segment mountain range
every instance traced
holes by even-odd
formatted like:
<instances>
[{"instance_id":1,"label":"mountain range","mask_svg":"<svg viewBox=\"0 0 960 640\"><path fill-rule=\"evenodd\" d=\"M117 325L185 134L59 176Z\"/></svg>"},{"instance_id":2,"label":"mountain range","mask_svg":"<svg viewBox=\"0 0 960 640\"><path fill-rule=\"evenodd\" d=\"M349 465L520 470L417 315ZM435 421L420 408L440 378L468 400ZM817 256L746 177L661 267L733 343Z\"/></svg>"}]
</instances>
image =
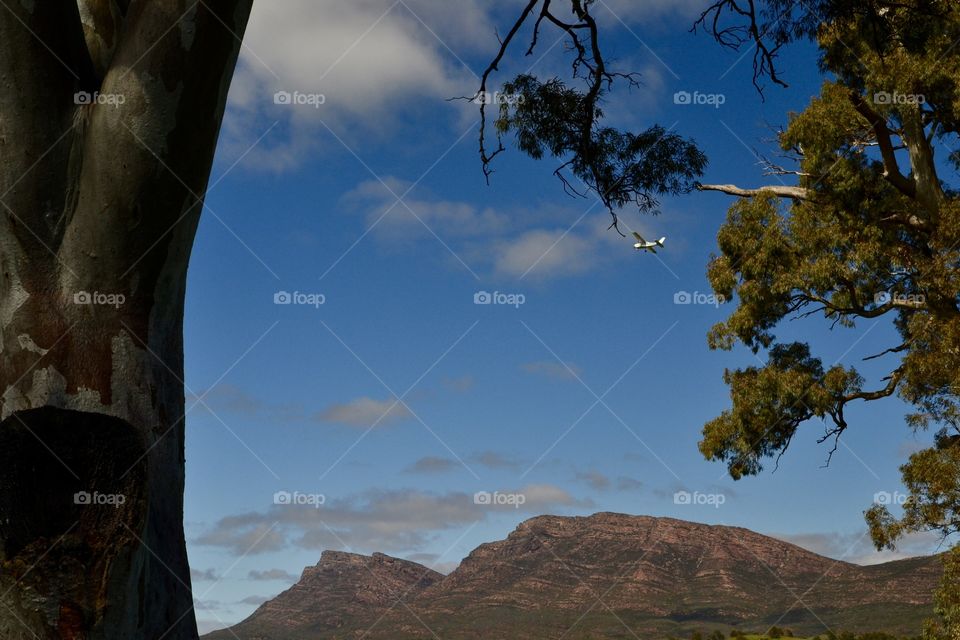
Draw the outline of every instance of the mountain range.
<instances>
[{"instance_id":1,"label":"mountain range","mask_svg":"<svg viewBox=\"0 0 960 640\"><path fill-rule=\"evenodd\" d=\"M799 635L815 635L831 631L879 631L916 636L932 610L932 592L936 589L942 569L938 556L922 557L866 566L826 558L795 545L742 528L701 524L672 519L599 512L589 517L538 516L522 522L506 539L478 546L446 577L422 565L378 553L369 556L326 550L316 566L306 568L298 583L258 608L251 616L234 627L205 635L206 640L489 640L656 638L717 629L762 632L772 625L789 628Z\"/></svg>"}]
</instances>

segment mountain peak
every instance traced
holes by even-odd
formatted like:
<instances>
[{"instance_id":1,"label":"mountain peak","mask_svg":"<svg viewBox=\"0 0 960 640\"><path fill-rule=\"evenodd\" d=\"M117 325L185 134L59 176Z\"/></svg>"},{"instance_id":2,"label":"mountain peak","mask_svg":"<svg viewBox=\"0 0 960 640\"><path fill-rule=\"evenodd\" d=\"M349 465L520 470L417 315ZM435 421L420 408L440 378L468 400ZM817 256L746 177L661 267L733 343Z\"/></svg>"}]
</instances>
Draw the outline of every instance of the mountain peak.
<instances>
[{"instance_id":1,"label":"mountain peak","mask_svg":"<svg viewBox=\"0 0 960 640\"><path fill-rule=\"evenodd\" d=\"M505 539L480 545L447 577L416 563L380 554L370 556L334 551L324 552L318 565L307 570L298 584L266 604L240 625L213 638L319 640L365 633L365 640L386 640L441 637L453 640L483 637L509 637L519 640L559 637L574 625L589 638L621 637L624 623L639 637L682 635L694 628L762 628L778 622L810 636L840 627L916 635L931 608L931 596L942 570L937 557L863 567L829 559L786 542L737 527L703 524L674 519L603 512L587 516L539 516L523 521Z\"/></svg>"}]
</instances>

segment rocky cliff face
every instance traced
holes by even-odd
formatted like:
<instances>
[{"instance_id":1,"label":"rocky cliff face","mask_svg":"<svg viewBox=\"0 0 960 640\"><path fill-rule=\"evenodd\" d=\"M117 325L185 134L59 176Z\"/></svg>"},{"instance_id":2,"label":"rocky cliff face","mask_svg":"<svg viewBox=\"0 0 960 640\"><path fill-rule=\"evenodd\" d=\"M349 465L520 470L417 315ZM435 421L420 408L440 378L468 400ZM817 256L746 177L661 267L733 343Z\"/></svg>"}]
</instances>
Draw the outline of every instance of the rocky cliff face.
<instances>
[{"instance_id":1,"label":"rocky cliff face","mask_svg":"<svg viewBox=\"0 0 960 640\"><path fill-rule=\"evenodd\" d=\"M919 633L922 619L931 612L931 594L939 580L940 567L937 558L922 558L865 567L829 559L784 542L740 528L704 525L671 519L602 513L587 517L542 516L525 521L504 540L480 545L446 578L417 564L376 554L372 557L326 552L317 566L306 570L300 583L264 606L233 631L241 640L295 638L357 638L391 640L406 638L554 638L659 637L693 628L762 629L773 623L810 634L843 629ZM402 594L404 604L391 607Z\"/></svg>"},{"instance_id":2,"label":"rocky cliff face","mask_svg":"<svg viewBox=\"0 0 960 640\"><path fill-rule=\"evenodd\" d=\"M308 632L319 638L325 633L355 625L357 620L373 612L384 611L401 599L411 599L424 589L441 579L443 575L416 563L378 553L368 556L336 551L324 551L317 565L305 569L298 583L260 607L250 618L240 625L244 638L276 638L297 637L296 632ZM234 637L228 633L225 637Z\"/></svg>"}]
</instances>

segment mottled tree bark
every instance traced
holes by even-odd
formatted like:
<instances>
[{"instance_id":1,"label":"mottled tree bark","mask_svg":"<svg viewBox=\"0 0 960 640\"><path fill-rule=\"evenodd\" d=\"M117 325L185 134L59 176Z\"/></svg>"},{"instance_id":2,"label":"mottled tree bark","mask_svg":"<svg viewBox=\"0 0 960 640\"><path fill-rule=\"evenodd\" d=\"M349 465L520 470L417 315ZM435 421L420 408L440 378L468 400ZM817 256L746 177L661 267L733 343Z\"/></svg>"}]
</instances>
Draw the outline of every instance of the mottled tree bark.
<instances>
[{"instance_id":1,"label":"mottled tree bark","mask_svg":"<svg viewBox=\"0 0 960 640\"><path fill-rule=\"evenodd\" d=\"M0 639L176 639L197 637L182 523L184 478L184 405L182 325L186 271L231 78L252 0L7 0L0 8L0 445Z\"/></svg>"}]
</instances>

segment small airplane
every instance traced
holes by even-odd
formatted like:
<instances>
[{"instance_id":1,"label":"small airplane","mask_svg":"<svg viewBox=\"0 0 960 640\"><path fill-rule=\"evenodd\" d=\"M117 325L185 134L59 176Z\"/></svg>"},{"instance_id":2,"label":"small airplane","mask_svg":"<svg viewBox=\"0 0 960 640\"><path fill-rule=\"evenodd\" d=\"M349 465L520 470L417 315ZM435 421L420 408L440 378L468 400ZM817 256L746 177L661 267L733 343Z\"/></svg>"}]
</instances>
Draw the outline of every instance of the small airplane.
<instances>
[{"instance_id":1,"label":"small airplane","mask_svg":"<svg viewBox=\"0 0 960 640\"><path fill-rule=\"evenodd\" d=\"M656 254L655 246L663 247L666 238L662 237L653 242L646 241L639 233L633 231L633 236L636 238L638 242L634 244L635 249L640 250L646 250Z\"/></svg>"}]
</instances>

